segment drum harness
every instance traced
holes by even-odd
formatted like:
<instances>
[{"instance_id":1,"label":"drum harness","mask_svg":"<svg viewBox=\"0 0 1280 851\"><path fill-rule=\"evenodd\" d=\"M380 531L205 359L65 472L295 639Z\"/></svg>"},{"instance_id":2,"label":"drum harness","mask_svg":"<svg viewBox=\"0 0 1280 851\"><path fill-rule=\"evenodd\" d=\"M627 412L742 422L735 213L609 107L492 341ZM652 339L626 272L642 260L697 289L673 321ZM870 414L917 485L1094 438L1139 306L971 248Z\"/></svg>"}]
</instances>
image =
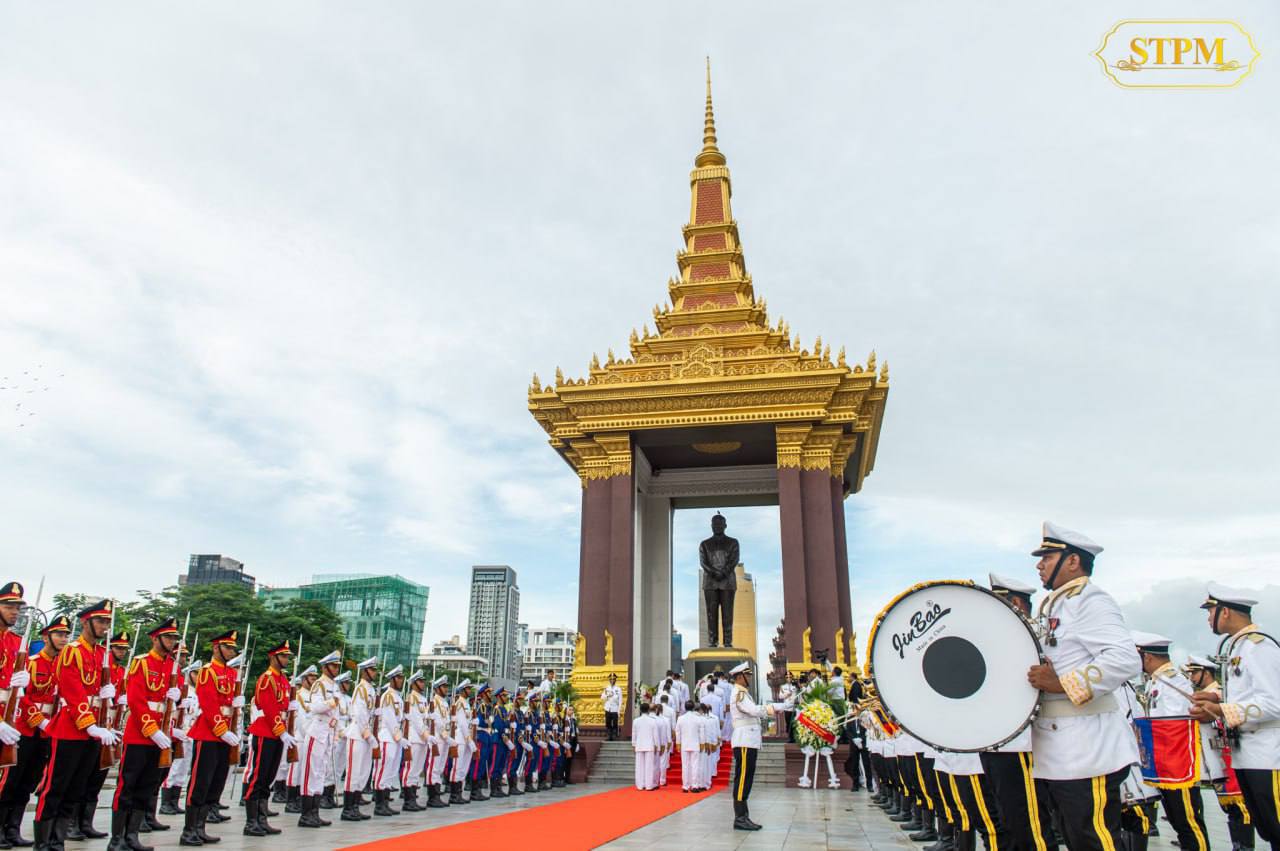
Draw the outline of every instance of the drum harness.
<instances>
[{"instance_id":1,"label":"drum harness","mask_svg":"<svg viewBox=\"0 0 1280 851\"><path fill-rule=\"evenodd\" d=\"M1219 645L1216 654L1210 658L1219 667L1223 700L1227 699L1230 674L1233 667L1239 673L1238 661L1233 663L1232 653L1239 642L1249 635L1259 635L1280 647L1280 642L1274 637L1259 630L1251 631L1233 636L1224 636ZM1280 726L1280 722L1271 722L1262 724L1254 730L1242 731L1238 728L1229 728L1224 722L1215 724L1217 731L1214 743L1217 749L1222 749L1224 745L1238 745L1242 732L1251 732ZM1260 714L1257 707L1251 706L1246 709L1246 720L1250 717L1249 708ZM1217 616L1215 615L1215 629L1217 625Z\"/></svg>"},{"instance_id":2,"label":"drum harness","mask_svg":"<svg viewBox=\"0 0 1280 851\"><path fill-rule=\"evenodd\" d=\"M1041 699L1038 717L1044 719L1053 718L1094 716L1118 710L1120 707L1113 694L1107 693L1096 697L1081 705L1076 705L1068 699ZM1057 646L1055 631L1057 626L1056 619L1050 617L1054 604L1074 590L1083 586L1064 586L1050 593L1041 603L1038 614L1033 626L1046 645L1052 647ZM1082 673L1090 684L1098 684L1102 678L1102 671L1094 665L1087 665ZM1067 553L1061 556L1048 581L1052 583Z\"/></svg>"}]
</instances>

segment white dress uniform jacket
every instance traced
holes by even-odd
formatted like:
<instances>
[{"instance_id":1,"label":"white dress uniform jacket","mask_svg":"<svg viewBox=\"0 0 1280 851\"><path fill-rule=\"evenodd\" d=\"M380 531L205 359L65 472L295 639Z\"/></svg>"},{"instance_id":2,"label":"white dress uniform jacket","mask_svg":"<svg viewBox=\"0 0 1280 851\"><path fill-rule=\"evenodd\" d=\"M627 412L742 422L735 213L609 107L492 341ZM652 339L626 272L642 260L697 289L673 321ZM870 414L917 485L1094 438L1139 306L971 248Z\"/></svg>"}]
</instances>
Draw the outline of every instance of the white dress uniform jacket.
<instances>
[{"instance_id":1,"label":"white dress uniform jacket","mask_svg":"<svg viewBox=\"0 0 1280 851\"><path fill-rule=\"evenodd\" d=\"M766 718L768 714L765 708L757 705L746 688L736 684L731 698L730 713L732 727L731 746L735 748L745 747L759 749L762 745L762 728L760 720Z\"/></svg>"},{"instance_id":2,"label":"white dress uniform jacket","mask_svg":"<svg viewBox=\"0 0 1280 851\"><path fill-rule=\"evenodd\" d=\"M1048 780L1084 779L1109 774L1139 761L1135 737L1115 693L1123 683L1142 672L1139 656L1115 599L1090 582L1088 577L1079 577L1051 593L1041 604L1040 617L1048 633L1042 644L1045 655L1053 665L1067 693L1043 695L1040 714L1033 726L1034 778Z\"/></svg>"},{"instance_id":3,"label":"white dress uniform jacket","mask_svg":"<svg viewBox=\"0 0 1280 851\"><path fill-rule=\"evenodd\" d=\"M1224 722L1230 727L1240 731L1239 743L1232 750L1232 764L1234 768L1280 770L1280 647L1272 639L1260 634L1256 625L1251 624L1227 641L1222 704Z\"/></svg>"},{"instance_id":4,"label":"white dress uniform jacket","mask_svg":"<svg viewBox=\"0 0 1280 851\"><path fill-rule=\"evenodd\" d=\"M617 713L621 712L622 704L622 691L620 687L616 685L611 685L605 687L601 695L601 699L603 706L603 711Z\"/></svg>"}]
</instances>

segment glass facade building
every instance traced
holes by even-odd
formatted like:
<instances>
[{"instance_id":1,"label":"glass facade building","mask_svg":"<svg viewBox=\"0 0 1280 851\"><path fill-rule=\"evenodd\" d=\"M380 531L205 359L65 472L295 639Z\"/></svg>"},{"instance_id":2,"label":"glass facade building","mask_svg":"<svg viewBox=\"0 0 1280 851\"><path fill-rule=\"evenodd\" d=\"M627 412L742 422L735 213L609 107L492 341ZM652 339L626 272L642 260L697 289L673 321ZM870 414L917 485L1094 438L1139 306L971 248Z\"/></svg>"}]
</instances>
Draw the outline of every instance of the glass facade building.
<instances>
[{"instance_id":1,"label":"glass facade building","mask_svg":"<svg viewBox=\"0 0 1280 851\"><path fill-rule=\"evenodd\" d=\"M244 564L235 559L219 554L190 554L187 573L178 576L179 586L224 583L244 585L252 592L255 587L255 577L244 573Z\"/></svg>"}]
</instances>

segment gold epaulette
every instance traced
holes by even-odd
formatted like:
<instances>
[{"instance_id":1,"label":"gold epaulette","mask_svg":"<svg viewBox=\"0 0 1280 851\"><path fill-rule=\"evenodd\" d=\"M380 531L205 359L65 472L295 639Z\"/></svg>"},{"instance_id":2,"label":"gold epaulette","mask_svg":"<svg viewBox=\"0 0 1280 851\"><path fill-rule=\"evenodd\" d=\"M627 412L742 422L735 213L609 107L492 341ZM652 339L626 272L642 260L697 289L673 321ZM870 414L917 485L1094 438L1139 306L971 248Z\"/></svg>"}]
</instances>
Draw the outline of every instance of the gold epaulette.
<instances>
[{"instance_id":1,"label":"gold epaulette","mask_svg":"<svg viewBox=\"0 0 1280 851\"><path fill-rule=\"evenodd\" d=\"M1259 643L1264 640L1264 636L1260 633L1254 632L1253 633L1249 633L1244 636L1246 639L1253 643Z\"/></svg>"}]
</instances>

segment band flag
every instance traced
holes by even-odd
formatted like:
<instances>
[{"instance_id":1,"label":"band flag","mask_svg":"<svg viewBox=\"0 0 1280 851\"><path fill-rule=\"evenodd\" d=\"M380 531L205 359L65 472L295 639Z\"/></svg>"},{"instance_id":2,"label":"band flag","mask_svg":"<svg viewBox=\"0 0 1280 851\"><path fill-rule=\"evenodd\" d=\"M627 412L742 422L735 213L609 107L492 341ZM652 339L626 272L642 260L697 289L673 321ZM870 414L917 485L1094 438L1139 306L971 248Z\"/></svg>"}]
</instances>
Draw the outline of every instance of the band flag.
<instances>
[{"instance_id":1,"label":"band flag","mask_svg":"<svg viewBox=\"0 0 1280 851\"><path fill-rule=\"evenodd\" d=\"M797 721L804 726L829 745L834 745L837 736L817 722L809 718L803 712L797 715Z\"/></svg>"},{"instance_id":2,"label":"band flag","mask_svg":"<svg viewBox=\"0 0 1280 851\"><path fill-rule=\"evenodd\" d=\"M1158 718L1133 718L1139 746L1141 772L1145 781L1154 787L1172 789L1187 788L1198 784L1200 775L1200 748L1198 722L1188 716Z\"/></svg>"}]
</instances>

